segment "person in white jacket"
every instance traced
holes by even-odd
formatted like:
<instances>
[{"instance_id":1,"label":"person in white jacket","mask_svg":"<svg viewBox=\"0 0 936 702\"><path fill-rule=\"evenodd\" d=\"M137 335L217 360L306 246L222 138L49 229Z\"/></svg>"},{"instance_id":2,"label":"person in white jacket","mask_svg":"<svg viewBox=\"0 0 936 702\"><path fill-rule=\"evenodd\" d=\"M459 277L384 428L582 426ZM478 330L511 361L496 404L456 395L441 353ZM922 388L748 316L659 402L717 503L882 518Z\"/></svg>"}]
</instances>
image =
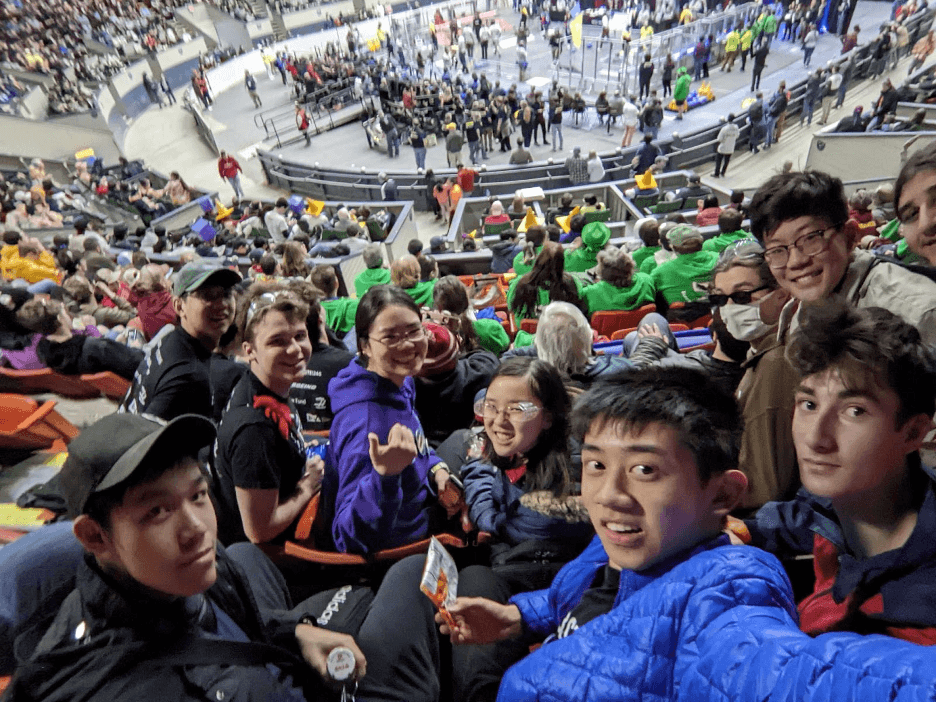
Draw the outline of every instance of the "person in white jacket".
<instances>
[{"instance_id":1,"label":"person in white jacket","mask_svg":"<svg viewBox=\"0 0 936 702\"><path fill-rule=\"evenodd\" d=\"M715 159L715 167L713 176L717 178L725 175L729 161L735 149L740 132L738 125L734 123L735 118L735 114L729 114L726 123L720 130L717 137L717 143Z\"/></svg>"}]
</instances>

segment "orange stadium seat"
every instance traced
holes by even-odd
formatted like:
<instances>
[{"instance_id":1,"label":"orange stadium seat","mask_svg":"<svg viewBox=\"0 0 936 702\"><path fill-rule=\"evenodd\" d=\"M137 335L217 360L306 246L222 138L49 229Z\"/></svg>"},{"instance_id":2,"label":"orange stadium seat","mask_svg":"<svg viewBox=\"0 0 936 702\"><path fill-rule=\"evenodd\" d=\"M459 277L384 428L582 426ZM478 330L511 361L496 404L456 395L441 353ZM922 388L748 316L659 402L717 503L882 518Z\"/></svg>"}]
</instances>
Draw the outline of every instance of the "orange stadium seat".
<instances>
[{"instance_id":1,"label":"orange stadium seat","mask_svg":"<svg viewBox=\"0 0 936 702\"><path fill-rule=\"evenodd\" d=\"M4 449L65 451L66 444L79 435L79 430L54 410L56 402L51 400L40 405L30 398L13 394L0 394L0 448Z\"/></svg>"},{"instance_id":2,"label":"orange stadium seat","mask_svg":"<svg viewBox=\"0 0 936 702\"><path fill-rule=\"evenodd\" d=\"M647 313L654 312L656 308L654 304L649 304L634 310L628 310L600 311L593 313L591 320L591 326L599 335L611 337L613 333L621 329L636 327Z\"/></svg>"}]
</instances>

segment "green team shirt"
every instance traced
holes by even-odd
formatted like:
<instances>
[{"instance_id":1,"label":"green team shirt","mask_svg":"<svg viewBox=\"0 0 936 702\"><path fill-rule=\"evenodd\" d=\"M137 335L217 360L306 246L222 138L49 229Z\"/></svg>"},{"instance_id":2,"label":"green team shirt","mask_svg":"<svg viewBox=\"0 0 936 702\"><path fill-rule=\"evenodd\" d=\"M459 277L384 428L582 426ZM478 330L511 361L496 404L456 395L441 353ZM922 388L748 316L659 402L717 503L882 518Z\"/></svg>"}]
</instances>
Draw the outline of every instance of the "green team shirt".
<instances>
[{"instance_id":1,"label":"green team shirt","mask_svg":"<svg viewBox=\"0 0 936 702\"><path fill-rule=\"evenodd\" d=\"M888 240L894 243L898 243L901 239L899 231L900 224L899 220L895 218L879 229L879 236Z\"/></svg>"},{"instance_id":2,"label":"green team shirt","mask_svg":"<svg viewBox=\"0 0 936 702\"><path fill-rule=\"evenodd\" d=\"M421 281L411 288L404 290L413 298L417 305L421 306L430 307L433 305L433 295L435 280Z\"/></svg>"},{"instance_id":3,"label":"green team shirt","mask_svg":"<svg viewBox=\"0 0 936 702\"><path fill-rule=\"evenodd\" d=\"M721 253L733 243L740 240L747 239L752 237L749 233L743 230L738 230L734 232L721 234L713 238L708 240L703 243L703 250L708 251L713 251L717 253Z\"/></svg>"},{"instance_id":4,"label":"green team shirt","mask_svg":"<svg viewBox=\"0 0 936 702\"><path fill-rule=\"evenodd\" d=\"M618 310L632 310L654 301L655 290L651 275L635 272L631 286L624 288L617 287L605 281L600 281L583 289L582 295L588 304L589 314L599 311Z\"/></svg>"},{"instance_id":5,"label":"green team shirt","mask_svg":"<svg viewBox=\"0 0 936 702\"><path fill-rule=\"evenodd\" d=\"M693 301L702 297L705 293L694 290L693 283L708 282L711 276L711 271L718 259L718 253L702 250L691 254L680 255L675 259L661 264L652 272L651 276L656 290L661 293L668 304Z\"/></svg>"},{"instance_id":6,"label":"green team shirt","mask_svg":"<svg viewBox=\"0 0 936 702\"><path fill-rule=\"evenodd\" d=\"M523 263L523 252L521 251L514 257L513 264L513 268L518 277L527 274L532 268L533 264L532 262L528 265ZM535 251L538 256L543 247L538 247Z\"/></svg>"},{"instance_id":7,"label":"green team shirt","mask_svg":"<svg viewBox=\"0 0 936 702\"><path fill-rule=\"evenodd\" d=\"M376 285L391 284L390 270L381 267L381 268L366 269L355 278L354 283L356 294L358 298L362 298L370 288Z\"/></svg>"},{"instance_id":8,"label":"green team shirt","mask_svg":"<svg viewBox=\"0 0 936 702\"><path fill-rule=\"evenodd\" d=\"M642 270L642 265L647 258L652 256L662 248L659 246L644 246L631 253L633 259L638 270Z\"/></svg>"},{"instance_id":9,"label":"green team shirt","mask_svg":"<svg viewBox=\"0 0 936 702\"><path fill-rule=\"evenodd\" d=\"M335 331L344 333L355 327L355 319L358 303L358 299L346 298L332 298L334 299L323 300L321 304L326 314L326 325Z\"/></svg>"},{"instance_id":10,"label":"green team shirt","mask_svg":"<svg viewBox=\"0 0 936 702\"><path fill-rule=\"evenodd\" d=\"M515 278L509 285L507 295L507 301L508 309L513 312L517 325L524 319L529 318L513 310L513 301L515 294L516 288L519 278ZM539 288L537 294L537 299L536 304L538 308L544 307L551 302L548 290L543 288ZM581 281L577 278L573 276L578 294L581 298L583 290Z\"/></svg>"},{"instance_id":11,"label":"green team shirt","mask_svg":"<svg viewBox=\"0 0 936 702\"><path fill-rule=\"evenodd\" d=\"M598 251L593 251L582 246L575 250L569 249L565 251L564 255L565 259L564 266L566 272L585 272L597 266L597 255Z\"/></svg>"}]
</instances>

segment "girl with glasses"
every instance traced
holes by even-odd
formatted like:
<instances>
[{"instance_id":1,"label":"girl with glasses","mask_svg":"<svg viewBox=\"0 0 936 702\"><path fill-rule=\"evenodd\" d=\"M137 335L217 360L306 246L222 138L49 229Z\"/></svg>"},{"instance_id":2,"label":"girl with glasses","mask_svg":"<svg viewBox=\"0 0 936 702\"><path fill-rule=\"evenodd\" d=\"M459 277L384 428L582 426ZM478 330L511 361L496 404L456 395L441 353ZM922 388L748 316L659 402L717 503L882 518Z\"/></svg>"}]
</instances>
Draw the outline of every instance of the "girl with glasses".
<instances>
[{"instance_id":1,"label":"girl with glasses","mask_svg":"<svg viewBox=\"0 0 936 702\"><path fill-rule=\"evenodd\" d=\"M428 342L418 306L405 291L395 286L381 285L372 287L359 302L355 320L358 356L328 384L334 417L330 433L329 464L336 470L325 477L325 498L329 506L333 505L332 535L336 549L342 552L369 553L410 543L428 537L436 520L436 495L443 491L450 476L445 465L429 446L415 407L415 386L413 378L422 368L427 352Z\"/></svg>"},{"instance_id":2,"label":"girl with glasses","mask_svg":"<svg viewBox=\"0 0 936 702\"><path fill-rule=\"evenodd\" d=\"M459 574L459 596L487 597L504 603L515 593L547 587L563 564L578 555L594 533L577 493L579 477L573 474L568 443L570 401L560 373L547 362L527 357L516 357L504 361L493 378L484 396L476 402L476 414L483 419L483 429L468 452L472 460L461 469L470 518L479 529L491 533L495 539L491 552L491 566L470 566ZM492 645L453 646L454 684L459 700L493 700L506 667L528 652L528 647L513 640Z\"/></svg>"}]
</instances>

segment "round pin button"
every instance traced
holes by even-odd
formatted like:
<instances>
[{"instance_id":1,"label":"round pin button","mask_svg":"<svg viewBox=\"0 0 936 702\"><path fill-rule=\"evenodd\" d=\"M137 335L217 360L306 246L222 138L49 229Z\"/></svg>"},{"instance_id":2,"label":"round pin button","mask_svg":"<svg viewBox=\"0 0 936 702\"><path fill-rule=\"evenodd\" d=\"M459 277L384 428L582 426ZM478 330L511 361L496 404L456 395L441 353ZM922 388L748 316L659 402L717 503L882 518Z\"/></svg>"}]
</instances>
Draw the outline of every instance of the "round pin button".
<instances>
[{"instance_id":1,"label":"round pin button","mask_svg":"<svg viewBox=\"0 0 936 702\"><path fill-rule=\"evenodd\" d=\"M327 669L330 676L333 680L340 682L348 680L354 672L356 660L353 652L348 647L335 647L329 654L327 658Z\"/></svg>"}]
</instances>

